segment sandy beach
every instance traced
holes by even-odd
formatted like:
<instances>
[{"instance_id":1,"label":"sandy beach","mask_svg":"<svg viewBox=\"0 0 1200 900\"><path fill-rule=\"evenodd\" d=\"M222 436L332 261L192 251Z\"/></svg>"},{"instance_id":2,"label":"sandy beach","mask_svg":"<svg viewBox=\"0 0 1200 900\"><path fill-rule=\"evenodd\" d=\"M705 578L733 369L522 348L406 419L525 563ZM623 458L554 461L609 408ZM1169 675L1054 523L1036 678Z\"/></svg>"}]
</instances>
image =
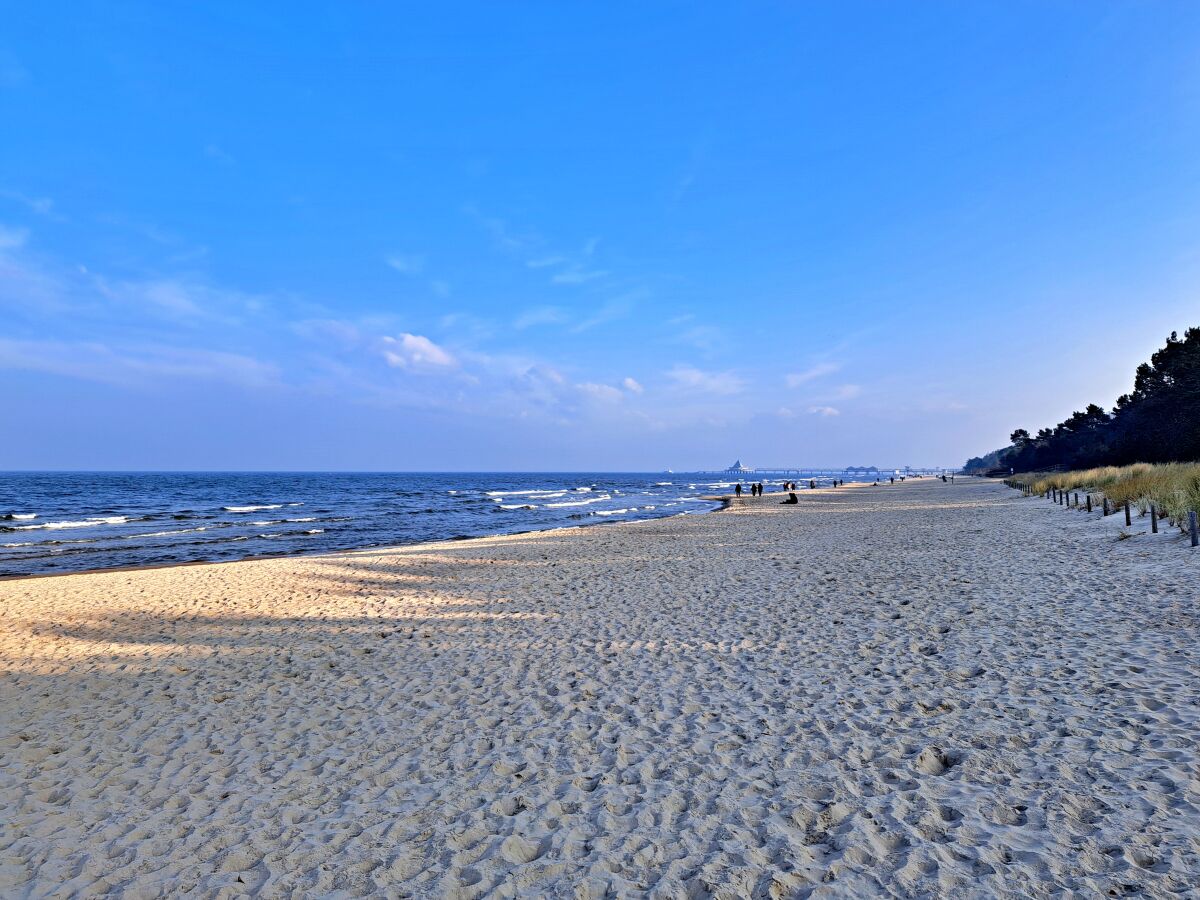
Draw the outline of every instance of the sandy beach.
<instances>
[{"instance_id":1,"label":"sandy beach","mask_svg":"<svg viewBox=\"0 0 1200 900\"><path fill-rule=\"evenodd\" d=\"M921 482L800 492L799 506L781 506L775 494L711 515L332 555L0 582L0 894L6 897L85 896L700 897L997 897L1191 896L1200 880L1200 555L1175 533L1117 538L1124 523L1064 510L989 481Z\"/></svg>"}]
</instances>

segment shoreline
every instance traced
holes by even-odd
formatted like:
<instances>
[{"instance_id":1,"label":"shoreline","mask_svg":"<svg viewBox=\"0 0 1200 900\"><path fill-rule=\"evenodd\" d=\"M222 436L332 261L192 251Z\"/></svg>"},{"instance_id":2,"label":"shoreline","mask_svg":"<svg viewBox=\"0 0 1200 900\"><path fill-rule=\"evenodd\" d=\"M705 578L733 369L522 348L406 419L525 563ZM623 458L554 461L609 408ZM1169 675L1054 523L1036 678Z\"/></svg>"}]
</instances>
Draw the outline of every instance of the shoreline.
<instances>
[{"instance_id":1,"label":"shoreline","mask_svg":"<svg viewBox=\"0 0 1200 900\"><path fill-rule=\"evenodd\" d=\"M0 803L8 812L0 891L14 897L59 893L480 896L779 896L783 897L1107 895L1135 883L1146 897L1179 896L1200 879L1200 718L1200 614L1188 589L1200 560L1163 535L1118 539L1118 526L1036 502L991 480L800 492L798 507L772 496L729 504L723 516L686 515L638 521L639 528L571 528L309 556L136 570L115 578L25 579L0 583Z\"/></svg>"},{"instance_id":2,"label":"shoreline","mask_svg":"<svg viewBox=\"0 0 1200 900\"><path fill-rule=\"evenodd\" d=\"M0 583L78 575L91 575L118 572L131 572L197 566L245 563L279 559L332 557L366 551L383 550L398 550L431 544L468 542L497 537L544 533L565 530L632 525L684 516L706 515L727 510L733 499L719 496L701 496L700 500L723 503L716 508L699 513L684 512L661 516L612 522L590 522L521 531L509 531L486 535L445 538L408 544L393 544L346 548L339 550L298 551L289 553L263 554L231 559L209 560L186 560L140 565L127 565L73 570L67 571L9 575L0 575Z\"/></svg>"}]
</instances>

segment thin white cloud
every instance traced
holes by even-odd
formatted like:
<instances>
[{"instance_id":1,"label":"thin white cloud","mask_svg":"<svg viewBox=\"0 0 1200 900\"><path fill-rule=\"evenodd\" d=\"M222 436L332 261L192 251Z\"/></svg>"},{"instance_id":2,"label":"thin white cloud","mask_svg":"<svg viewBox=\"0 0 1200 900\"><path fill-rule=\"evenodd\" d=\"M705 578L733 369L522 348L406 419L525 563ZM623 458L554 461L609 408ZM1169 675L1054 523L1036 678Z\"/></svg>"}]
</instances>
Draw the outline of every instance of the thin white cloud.
<instances>
[{"instance_id":1,"label":"thin white cloud","mask_svg":"<svg viewBox=\"0 0 1200 900\"><path fill-rule=\"evenodd\" d=\"M622 382L623 387L628 391L635 394L640 394L644 393L644 388L638 381L631 377L626 377Z\"/></svg>"},{"instance_id":2,"label":"thin white cloud","mask_svg":"<svg viewBox=\"0 0 1200 900\"><path fill-rule=\"evenodd\" d=\"M385 257L386 264L397 272L407 275L417 275L423 271L425 262L424 257L420 255L395 253Z\"/></svg>"},{"instance_id":3,"label":"thin white cloud","mask_svg":"<svg viewBox=\"0 0 1200 900\"><path fill-rule=\"evenodd\" d=\"M837 364L826 362L816 364L801 372L788 374L785 377L785 383L790 388L795 388L812 381L837 371L840 367Z\"/></svg>"},{"instance_id":4,"label":"thin white cloud","mask_svg":"<svg viewBox=\"0 0 1200 900\"><path fill-rule=\"evenodd\" d=\"M573 266L557 273L551 277L551 283L562 285L580 285L605 276L609 273L603 270L590 270L577 266Z\"/></svg>"},{"instance_id":5,"label":"thin white cloud","mask_svg":"<svg viewBox=\"0 0 1200 900\"><path fill-rule=\"evenodd\" d=\"M28 71L15 56L5 51L0 51L0 87L7 88L15 88L23 85L29 81L31 77Z\"/></svg>"},{"instance_id":6,"label":"thin white cloud","mask_svg":"<svg viewBox=\"0 0 1200 900\"><path fill-rule=\"evenodd\" d=\"M524 311L514 320L513 327L518 330L523 330L534 326L545 325L562 324L566 322L568 318L564 310L558 307L550 306L543 306Z\"/></svg>"},{"instance_id":7,"label":"thin white cloud","mask_svg":"<svg viewBox=\"0 0 1200 900\"><path fill-rule=\"evenodd\" d=\"M228 166L234 165L236 161L233 157L219 146L214 143L208 143L204 149L205 155L223 165Z\"/></svg>"},{"instance_id":8,"label":"thin white cloud","mask_svg":"<svg viewBox=\"0 0 1200 900\"><path fill-rule=\"evenodd\" d=\"M580 333L609 322L621 319L629 315L633 308L635 301L645 294L641 292L632 292L632 293L606 301L594 313L571 328L572 333Z\"/></svg>"},{"instance_id":9,"label":"thin white cloud","mask_svg":"<svg viewBox=\"0 0 1200 900\"><path fill-rule=\"evenodd\" d=\"M665 374L680 388L720 396L730 396L745 390L746 382L731 372L705 372L692 366L684 365L677 365Z\"/></svg>"},{"instance_id":10,"label":"thin white cloud","mask_svg":"<svg viewBox=\"0 0 1200 900\"><path fill-rule=\"evenodd\" d=\"M311 319L297 322L292 325L292 329L296 334L309 339L327 340L343 347L350 348L358 345L362 342L363 336L361 330L352 323L340 320L328 319Z\"/></svg>"},{"instance_id":11,"label":"thin white cloud","mask_svg":"<svg viewBox=\"0 0 1200 900\"><path fill-rule=\"evenodd\" d=\"M0 197L4 197L19 203L40 216L52 217L54 203L51 198L43 197L32 197L18 191L6 190L0 190Z\"/></svg>"},{"instance_id":12,"label":"thin white cloud","mask_svg":"<svg viewBox=\"0 0 1200 900\"><path fill-rule=\"evenodd\" d=\"M618 388L608 385L588 382L590 383L582 383L576 386L581 392L593 399L603 402L618 402L622 399L624 395Z\"/></svg>"},{"instance_id":13,"label":"thin white cloud","mask_svg":"<svg viewBox=\"0 0 1200 900\"><path fill-rule=\"evenodd\" d=\"M102 342L30 341L0 339L0 368L20 369L126 386L152 386L163 378L214 381L259 387L276 384L279 378L278 367L242 354L219 351L159 345L121 346L114 347Z\"/></svg>"},{"instance_id":14,"label":"thin white cloud","mask_svg":"<svg viewBox=\"0 0 1200 900\"><path fill-rule=\"evenodd\" d=\"M204 320L231 323L240 321L242 317L262 311L267 305L266 299L259 296L211 286L202 282L188 279L164 278L139 281L110 282L101 276L93 276L94 288L107 299L173 320L194 322Z\"/></svg>"},{"instance_id":15,"label":"thin white cloud","mask_svg":"<svg viewBox=\"0 0 1200 900\"><path fill-rule=\"evenodd\" d=\"M809 408L808 412L814 415L818 415L824 417L834 417L840 415L840 411L836 408L829 406L814 406Z\"/></svg>"},{"instance_id":16,"label":"thin white cloud","mask_svg":"<svg viewBox=\"0 0 1200 900\"><path fill-rule=\"evenodd\" d=\"M457 360L447 351L426 337L403 332L398 338L386 336L381 339L384 358L390 366L418 372L450 369L457 365Z\"/></svg>"},{"instance_id":17,"label":"thin white cloud","mask_svg":"<svg viewBox=\"0 0 1200 900\"><path fill-rule=\"evenodd\" d=\"M6 250L17 249L25 245L29 236L29 230L26 228L19 228L0 225L0 250Z\"/></svg>"}]
</instances>

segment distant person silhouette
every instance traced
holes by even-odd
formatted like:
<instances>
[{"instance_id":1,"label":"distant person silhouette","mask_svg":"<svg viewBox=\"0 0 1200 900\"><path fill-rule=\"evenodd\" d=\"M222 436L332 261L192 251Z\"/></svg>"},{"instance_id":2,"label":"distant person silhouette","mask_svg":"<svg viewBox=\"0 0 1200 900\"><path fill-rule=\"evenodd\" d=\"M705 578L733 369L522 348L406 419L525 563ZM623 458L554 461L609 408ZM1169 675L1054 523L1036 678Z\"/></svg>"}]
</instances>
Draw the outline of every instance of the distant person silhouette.
<instances>
[{"instance_id":1,"label":"distant person silhouette","mask_svg":"<svg viewBox=\"0 0 1200 900\"><path fill-rule=\"evenodd\" d=\"M739 499L742 495L742 486L739 482L735 486L735 494Z\"/></svg>"},{"instance_id":2,"label":"distant person silhouette","mask_svg":"<svg viewBox=\"0 0 1200 900\"><path fill-rule=\"evenodd\" d=\"M798 498L795 492L789 492L788 498L782 501L781 500L781 505L793 505L798 504Z\"/></svg>"}]
</instances>

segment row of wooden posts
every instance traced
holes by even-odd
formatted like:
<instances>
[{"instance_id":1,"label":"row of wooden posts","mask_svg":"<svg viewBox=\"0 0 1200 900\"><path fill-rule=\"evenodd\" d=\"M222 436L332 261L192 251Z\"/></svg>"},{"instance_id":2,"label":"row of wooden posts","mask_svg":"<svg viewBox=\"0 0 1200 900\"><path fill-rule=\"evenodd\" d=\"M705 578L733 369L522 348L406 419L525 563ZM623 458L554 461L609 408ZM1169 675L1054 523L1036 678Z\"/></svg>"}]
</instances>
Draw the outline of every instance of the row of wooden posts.
<instances>
[{"instance_id":1,"label":"row of wooden posts","mask_svg":"<svg viewBox=\"0 0 1200 900\"><path fill-rule=\"evenodd\" d=\"M1049 487L1041 496L1067 508L1082 509L1078 492L1072 492ZM1191 547L1200 546L1200 527L1196 510L1188 512L1188 519ZM1030 486L1015 480L1005 480L1005 484L1012 488L1021 490L1025 496L1033 496L1034 492ZM1152 502L1149 509L1152 533L1158 534L1158 510ZM1109 501L1108 497L1102 497L1102 516L1105 517L1118 511ZM1131 507L1127 499L1123 506L1126 527L1132 526ZM1090 514L1093 510L1093 499L1091 493L1086 493L1086 511Z\"/></svg>"}]
</instances>

